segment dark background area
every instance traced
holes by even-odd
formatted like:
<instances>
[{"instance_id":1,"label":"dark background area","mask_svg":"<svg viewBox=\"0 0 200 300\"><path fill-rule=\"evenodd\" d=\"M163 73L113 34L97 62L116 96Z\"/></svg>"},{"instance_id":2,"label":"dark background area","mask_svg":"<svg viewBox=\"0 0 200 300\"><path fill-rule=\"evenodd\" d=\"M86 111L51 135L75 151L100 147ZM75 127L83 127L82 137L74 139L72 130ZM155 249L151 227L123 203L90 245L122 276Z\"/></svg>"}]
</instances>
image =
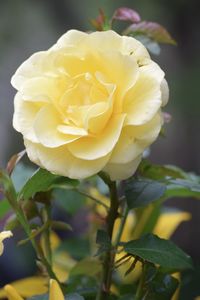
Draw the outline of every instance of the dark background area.
<instances>
[{"instance_id":1,"label":"dark background area","mask_svg":"<svg viewBox=\"0 0 200 300\"><path fill-rule=\"evenodd\" d=\"M200 128L200 37L200 1L176 0L171 1L161 0L140 0L130 1L110 0L104 1L82 0L1 0L0 5L0 122L0 165L5 167L7 161L12 154L23 149L22 137L13 130L12 123L14 89L10 86L10 78L20 64L34 52L47 49L64 33L69 29L74 28L81 30L91 30L89 19L97 17L99 7L103 9L110 16L116 8L123 6L134 8L139 12L144 20L149 20L158 22L165 26L176 40L179 45L175 46L162 46L161 56L154 58L165 71L170 88L170 101L165 110L173 115L171 123L166 126L166 138L158 140L151 150L151 160L156 163L167 164L174 164L188 171L200 173L200 140L199 136ZM182 224L174 236L176 242L193 257L196 265L200 263L200 245L199 241L200 233L200 201L193 199L177 199L169 202L169 204L191 212L193 216L192 221Z\"/></svg>"}]
</instances>

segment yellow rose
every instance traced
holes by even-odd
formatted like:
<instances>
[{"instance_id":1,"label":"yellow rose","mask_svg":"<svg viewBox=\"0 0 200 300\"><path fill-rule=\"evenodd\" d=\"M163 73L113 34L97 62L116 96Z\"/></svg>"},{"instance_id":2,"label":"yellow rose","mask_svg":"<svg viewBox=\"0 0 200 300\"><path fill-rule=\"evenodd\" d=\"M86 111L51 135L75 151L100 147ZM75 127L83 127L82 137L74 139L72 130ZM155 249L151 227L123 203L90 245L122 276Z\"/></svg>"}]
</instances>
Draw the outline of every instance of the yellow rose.
<instances>
[{"instance_id":1,"label":"yellow rose","mask_svg":"<svg viewBox=\"0 0 200 300\"><path fill-rule=\"evenodd\" d=\"M79 179L88 177L102 170L108 173L112 180L125 179L134 173L141 159L143 151L158 137L163 121L160 107L168 101L168 87L164 77L164 73L156 63L152 61L146 49L140 42L133 38L119 35L113 31L86 33L74 30L70 30L60 38L56 44L48 50L36 53L23 63L12 78L12 84L18 91L15 97L15 107L13 123L15 129L23 134L25 146L30 160L53 173Z\"/></svg>"}]
</instances>

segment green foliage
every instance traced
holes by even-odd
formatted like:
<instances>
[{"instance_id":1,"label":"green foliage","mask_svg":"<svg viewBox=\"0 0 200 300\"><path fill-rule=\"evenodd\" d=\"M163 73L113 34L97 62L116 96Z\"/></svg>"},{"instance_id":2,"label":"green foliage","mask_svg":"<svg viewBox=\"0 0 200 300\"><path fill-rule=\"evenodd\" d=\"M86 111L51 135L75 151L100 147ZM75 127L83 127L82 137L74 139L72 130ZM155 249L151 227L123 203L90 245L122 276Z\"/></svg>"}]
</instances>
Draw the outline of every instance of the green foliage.
<instances>
[{"instance_id":1,"label":"green foliage","mask_svg":"<svg viewBox=\"0 0 200 300\"><path fill-rule=\"evenodd\" d=\"M10 206L9 201L8 203L7 199L4 199L0 201L0 218L2 218L9 212L11 207Z\"/></svg>"},{"instance_id":2,"label":"green foliage","mask_svg":"<svg viewBox=\"0 0 200 300\"><path fill-rule=\"evenodd\" d=\"M53 197L55 201L56 205L63 209L68 213L72 215L74 215L79 210L83 207L86 201L86 197L82 195L77 191L68 189L69 190L57 188L53 190Z\"/></svg>"},{"instance_id":3,"label":"green foliage","mask_svg":"<svg viewBox=\"0 0 200 300\"><path fill-rule=\"evenodd\" d=\"M151 234L148 234L136 240L130 241L124 244L124 251L127 253L145 261L155 264L157 264L163 267L170 268L176 271L193 268L191 258L186 254L172 242L168 240L162 239L155 235Z\"/></svg>"},{"instance_id":4,"label":"green foliage","mask_svg":"<svg viewBox=\"0 0 200 300\"><path fill-rule=\"evenodd\" d=\"M128 206L130 209L148 205L150 203L157 200L163 196L165 192L166 188L165 184L164 184L160 182L144 178L138 179L130 178L132 179L128 180L125 186L125 193L127 201Z\"/></svg>"},{"instance_id":5,"label":"green foliage","mask_svg":"<svg viewBox=\"0 0 200 300\"><path fill-rule=\"evenodd\" d=\"M70 272L70 276L82 275L87 274L87 275L92 277L97 275L101 273L102 267L100 261L94 258L86 258L80 261L72 268Z\"/></svg>"},{"instance_id":6,"label":"green foliage","mask_svg":"<svg viewBox=\"0 0 200 300\"><path fill-rule=\"evenodd\" d=\"M171 299L179 284L179 282L177 279L170 275L162 272L156 267L150 264L148 264L145 271L144 286L143 295L149 300L166 300Z\"/></svg>"},{"instance_id":7,"label":"green foliage","mask_svg":"<svg viewBox=\"0 0 200 300\"><path fill-rule=\"evenodd\" d=\"M39 168L28 180L23 187L19 194L19 199L23 199L26 200L32 197L38 192L42 192L50 190L58 186L66 188L69 186L74 186L78 184L78 181L67 178L52 174L46 170Z\"/></svg>"}]
</instances>

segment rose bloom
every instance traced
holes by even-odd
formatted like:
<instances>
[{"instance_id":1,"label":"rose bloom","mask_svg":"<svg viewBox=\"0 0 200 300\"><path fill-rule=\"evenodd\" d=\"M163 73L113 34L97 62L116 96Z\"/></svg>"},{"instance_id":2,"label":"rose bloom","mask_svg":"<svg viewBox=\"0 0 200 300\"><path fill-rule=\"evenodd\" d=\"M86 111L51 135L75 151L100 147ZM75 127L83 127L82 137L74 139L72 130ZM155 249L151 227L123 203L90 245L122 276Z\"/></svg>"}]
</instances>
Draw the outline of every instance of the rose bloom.
<instances>
[{"instance_id":1,"label":"rose bloom","mask_svg":"<svg viewBox=\"0 0 200 300\"><path fill-rule=\"evenodd\" d=\"M14 128L22 133L27 153L31 161L53 173L73 178L81 179L95 174L102 170L108 173L112 180L125 179L133 174L140 163L143 151L158 137L163 121L161 107L168 101L168 87L164 77L164 73L158 65L152 61L145 47L133 37L121 36L113 31L86 33L75 30L70 30L60 38L56 44L48 50L36 53L24 62L18 69L10 82L18 91L15 97L15 106L13 122Z\"/></svg>"}]
</instances>

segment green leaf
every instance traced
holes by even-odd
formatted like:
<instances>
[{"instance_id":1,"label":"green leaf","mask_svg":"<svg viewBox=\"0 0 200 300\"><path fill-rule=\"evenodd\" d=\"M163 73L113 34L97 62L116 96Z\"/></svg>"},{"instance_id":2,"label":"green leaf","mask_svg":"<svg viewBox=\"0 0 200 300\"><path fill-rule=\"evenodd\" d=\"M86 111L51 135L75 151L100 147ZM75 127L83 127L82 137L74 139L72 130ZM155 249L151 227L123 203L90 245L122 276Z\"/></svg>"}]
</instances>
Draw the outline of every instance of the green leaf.
<instances>
[{"instance_id":1,"label":"green leaf","mask_svg":"<svg viewBox=\"0 0 200 300\"><path fill-rule=\"evenodd\" d=\"M135 179L133 178L126 182L125 187L125 194L127 201L127 202L129 209L135 208L148 205L150 203L157 200L163 196L165 192L166 188L165 184L152 180L143 178L139 179Z\"/></svg>"},{"instance_id":2,"label":"green leaf","mask_svg":"<svg viewBox=\"0 0 200 300\"><path fill-rule=\"evenodd\" d=\"M9 212L11 208L9 202L8 203L7 199L4 199L0 201L0 218L2 218Z\"/></svg>"},{"instance_id":3,"label":"green leaf","mask_svg":"<svg viewBox=\"0 0 200 300\"><path fill-rule=\"evenodd\" d=\"M152 22L144 21L139 23L130 25L127 29L125 33L127 34L131 34L135 35L140 34L145 35L157 42L160 43L162 43L176 45L176 43L169 33L164 27L159 24L155 22Z\"/></svg>"},{"instance_id":4,"label":"green leaf","mask_svg":"<svg viewBox=\"0 0 200 300\"><path fill-rule=\"evenodd\" d=\"M175 278L168 274L160 274L158 273L153 282L151 282L148 295L149 299L156 300L165 300L172 299L172 297L174 294L179 284L179 281Z\"/></svg>"},{"instance_id":5,"label":"green leaf","mask_svg":"<svg viewBox=\"0 0 200 300\"><path fill-rule=\"evenodd\" d=\"M27 181L33 174L36 170L36 169L26 165L22 163L18 163L14 169L11 175L11 178L15 187L16 191L19 192Z\"/></svg>"},{"instance_id":6,"label":"green leaf","mask_svg":"<svg viewBox=\"0 0 200 300\"><path fill-rule=\"evenodd\" d=\"M96 278L85 275L78 275L74 276L70 276L67 282L67 298L70 293L76 293L80 294L87 299L94 299L96 295L97 291L98 284L99 279L97 280Z\"/></svg>"},{"instance_id":7,"label":"green leaf","mask_svg":"<svg viewBox=\"0 0 200 300\"><path fill-rule=\"evenodd\" d=\"M58 251L64 251L68 252L69 255L78 260L82 259L89 255L90 255L90 244L88 240L81 238L78 237L74 238L68 238L67 241L64 241L59 248Z\"/></svg>"},{"instance_id":8,"label":"green leaf","mask_svg":"<svg viewBox=\"0 0 200 300\"><path fill-rule=\"evenodd\" d=\"M158 165L150 163L148 160L142 160L142 161L139 166L139 174L143 177L145 177L156 180L166 179L173 178L183 178L187 179L187 178L189 174L185 172L181 169L175 166L169 165Z\"/></svg>"},{"instance_id":9,"label":"green leaf","mask_svg":"<svg viewBox=\"0 0 200 300\"><path fill-rule=\"evenodd\" d=\"M170 268L178 271L181 270L189 269L193 268L191 258L173 243L171 241L159 238L158 236L151 234L147 234L139 239L130 241L125 244L124 247L124 251L132 255L140 258L145 261L151 262L151 263L160 265L162 267Z\"/></svg>"},{"instance_id":10,"label":"green leaf","mask_svg":"<svg viewBox=\"0 0 200 300\"><path fill-rule=\"evenodd\" d=\"M15 210L17 206L16 198L17 200L17 195L12 181L10 177L9 176L6 171L2 170L0 170L0 184L4 185L3 186L3 193L6 198Z\"/></svg>"},{"instance_id":11,"label":"green leaf","mask_svg":"<svg viewBox=\"0 0 200 300\"><path fill-rule=\"evenodd\" d=\"M102 268L102 265L99 260L98 260L94 258L86 258L80 261L72 268L70 272L70 276L79 275L83 275L87 274L87 275L92 277L97 275L101 272Z\"/></svg>"},{"instance_id":12,"label":"green leaf","mask_svg":"<svg viewBox=\"0 0 200 300\"><path fill-rule=\"evenodd\" d=\"M72 215L76 214L80 209L80 208L84 206L86 202L86 197L82 195L77 191L73 190L68 190L55 188L53 192L53 198L55 199L55 203L61 208Z\"/></svg>"},{"instance_id":13,"label":"green leaf","mask_svg":"<svg viewBox=\"0 0 200 300\"><path fill-rule=\"evenodd\" d=\"M200 184L189 180L183 179L172 179L168 181L167 188L165 195L166 198L173 197L194 197L200 199Z\"/></svg>"},{"instance_id":14,"label":"green leaf","mask_svg":"<svg viewBox=\"0 0 200 300\"><path fill-rule=\"evenodd\" d=\"M147 298L147 299L158 300L166 300L171 299L175 292L179 284L179 281L175 278L168 274L163 273L158 269L155 267L151 265L150 264L147 268L145 282L146 287L145 292L144 292Z\"/></svg>"},{"instance_id":15,"label":"green leaf","mask_svg":"<svg viewBox=\"0 0 200 300\"><path fill-rule=\"evenodd\" d=\"M51 173L46 170L40 168L31 176L33 177L29 178L23 187L19 194L19 199L23 199L26 200L32 197L38 192L44 192L58 186L64 188L62 187L72 186L76 185L78 181L56 175Z\"/></svg>"}]
</instances>

